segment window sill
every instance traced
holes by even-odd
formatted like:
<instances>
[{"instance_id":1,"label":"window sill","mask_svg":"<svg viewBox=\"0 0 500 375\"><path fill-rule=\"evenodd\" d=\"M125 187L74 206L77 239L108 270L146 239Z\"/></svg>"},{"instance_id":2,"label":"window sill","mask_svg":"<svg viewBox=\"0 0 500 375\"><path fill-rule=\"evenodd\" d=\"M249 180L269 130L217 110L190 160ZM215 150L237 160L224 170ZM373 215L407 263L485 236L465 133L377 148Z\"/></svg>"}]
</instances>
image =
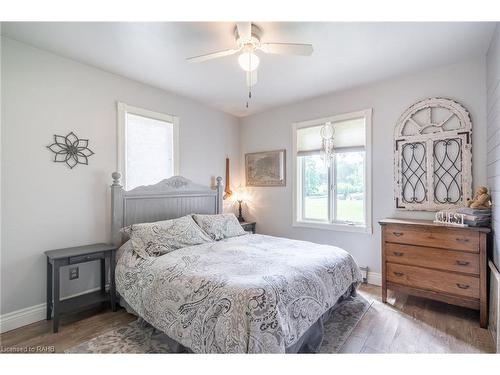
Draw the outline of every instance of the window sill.
<instances>
[{"instance_id":1,"label":"window sill","mask_svg":"<svg viewBox=\"0 0 500 375\"><path fill-rule=\"evenodd\" d=\"M317 229L337 231L352 232L359 233L372 234L372 229L370 226L358 225L343 224L335 223L336 224L328 223L317 222L307 221L294 221L292 225L294 227L299 227Z\"/></svg>"}]
</instances>

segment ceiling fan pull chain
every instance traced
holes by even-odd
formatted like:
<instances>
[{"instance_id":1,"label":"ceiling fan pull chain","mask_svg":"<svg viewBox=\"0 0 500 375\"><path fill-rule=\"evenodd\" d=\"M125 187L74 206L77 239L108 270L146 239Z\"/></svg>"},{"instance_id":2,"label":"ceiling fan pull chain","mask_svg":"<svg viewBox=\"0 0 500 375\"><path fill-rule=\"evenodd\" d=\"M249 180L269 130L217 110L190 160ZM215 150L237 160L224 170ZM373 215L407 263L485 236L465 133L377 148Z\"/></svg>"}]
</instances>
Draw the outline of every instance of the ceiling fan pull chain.
<instances>
[{"instance_id":1,"label":"ceiling fan pull chain","mask_svg":"<svg viewBox=\"0 0 500 375\"><path fill-rule=\"evenodd\" d=\"M252 97L251 90L251 86L249 86L248 97L248 99L246 103L246 108L250 107L249 106L249 102Z\"/></svg>"},{"instance_id":2,"label":"ceiling fan pull chain","mask_svg":"<svg viewBox=\"0 0 500 375\"><path fill-rule=\"evenodd\" d=\"M246 108L249 108L249 102L252 96L251 93L251 86L252 88L250 81L251 76L251 72L249 71L246 72L247 77L247 81L248 95L248 100L246 102Z\"/></svg>"}]
</instances>

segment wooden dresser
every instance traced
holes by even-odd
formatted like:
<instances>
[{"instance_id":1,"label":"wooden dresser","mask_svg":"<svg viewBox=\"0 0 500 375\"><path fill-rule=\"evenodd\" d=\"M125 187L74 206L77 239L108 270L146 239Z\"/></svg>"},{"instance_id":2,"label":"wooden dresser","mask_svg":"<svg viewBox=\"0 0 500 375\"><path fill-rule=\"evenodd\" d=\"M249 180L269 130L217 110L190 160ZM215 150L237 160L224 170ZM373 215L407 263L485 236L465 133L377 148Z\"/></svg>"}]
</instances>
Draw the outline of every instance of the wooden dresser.
<instances>
[{"instance_id":1,"label":"wooden dresser","mask_svg":"<svg viewBox=\"0 0 500 375\"><path fill-rule=\"evenodd\" d=\"M487 239L490 229L482 227L452 227L435 224L431 221L413 220L386 219L379 222L382 227L382 300L386 303L387 289L399 291L409 294L433 299L456 305L472 308L480 311L480 326L486 328L488 323L487 302Z\"/></svg>"}]
</instances>

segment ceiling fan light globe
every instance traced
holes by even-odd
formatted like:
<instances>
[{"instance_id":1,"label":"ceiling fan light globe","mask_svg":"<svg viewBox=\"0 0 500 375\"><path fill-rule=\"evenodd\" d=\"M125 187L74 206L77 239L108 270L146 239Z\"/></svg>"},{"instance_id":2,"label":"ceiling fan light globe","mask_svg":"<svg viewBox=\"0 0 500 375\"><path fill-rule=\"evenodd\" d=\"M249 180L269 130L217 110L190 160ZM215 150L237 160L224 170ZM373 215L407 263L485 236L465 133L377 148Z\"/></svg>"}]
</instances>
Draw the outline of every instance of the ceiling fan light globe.
<instances>
[{"instance_id":1,"label":"ceiling fan light globe","mask_svg":"<svg viewBox=\"0 0 500 375\"><path fill-rule=\"evenodd\" d=\"M256 70L258 68L260 61L259 57L255 54L251 52L243 52L238 58L238 60L239 64L244 71L249 72Z\"/></svg>"}]
</instances>

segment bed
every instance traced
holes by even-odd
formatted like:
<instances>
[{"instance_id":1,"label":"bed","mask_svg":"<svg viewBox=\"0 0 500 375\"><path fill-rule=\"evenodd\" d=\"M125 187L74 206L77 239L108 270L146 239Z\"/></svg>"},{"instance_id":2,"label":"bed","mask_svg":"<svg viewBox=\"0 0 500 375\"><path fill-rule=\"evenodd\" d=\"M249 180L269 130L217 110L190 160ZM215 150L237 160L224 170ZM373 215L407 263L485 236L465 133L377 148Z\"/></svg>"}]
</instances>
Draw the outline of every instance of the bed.
<instances>
[{"instance_id":1,"label":"bed","mask_svg":"<svg viewBox=\"0 0 500 375\"><path fill-rule=\"evenodd\" d=\"M351 256L344 250L331 246L256 234L248 234L182 248L161 256L145 258L137 256L129 242L125 242L120 229L132 224L179 218L191 214L217 214L222 212L222 180L219 176L214 182L215 189L195 184L179 175L154 185L141 187L126 192L120 184L118 173L113 173L112 192L112 238L115 245L121 245L116 266L116 284L121 304L163 335L172 350L179 352L210 353L278 353L317 352L322 341L323 323L342 299L354 294L361 279L359 268Z\"/></svg>"}]
</instances>

